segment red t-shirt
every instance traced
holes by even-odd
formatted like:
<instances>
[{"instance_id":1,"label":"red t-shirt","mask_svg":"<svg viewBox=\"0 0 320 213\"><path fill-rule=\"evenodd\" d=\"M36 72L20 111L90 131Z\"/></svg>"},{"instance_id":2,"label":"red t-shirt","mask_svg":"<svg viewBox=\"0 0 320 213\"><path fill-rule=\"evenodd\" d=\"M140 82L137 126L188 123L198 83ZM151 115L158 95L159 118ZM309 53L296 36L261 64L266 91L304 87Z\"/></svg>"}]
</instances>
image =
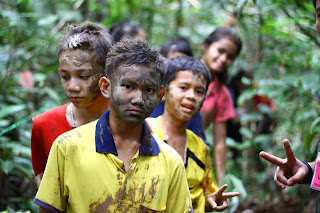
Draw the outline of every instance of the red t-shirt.
<instances>
[{"instance_id":1,"label":"red t-shirt","mask_svg":"<svg viewBox=\"0 0 320 213\"><path fill-rule=\"evenodd\" d=\"M212 82L210 84L204 101L201 110L203 112L208 112L213 111L213 116L211 119L213 123L218 122L224 122L234 117L235 115L231 97L229 92L226 86L221 83L218 79L219 78L214 78Z\"/></svg>"},{"instance_id":2,"label":"red t-shirt","mask_svg":"<svg viewBox=\"0 0 320 213\"><path fill-rule=\"evenodd\" d=\"M61 134L70 130L73 129L67 120L66 115L66 111L67 107L70 103L54 108L39 115L33 118L33 125L31 139L31 144L32 162L33 168L35 175L37 175L42 172L44 172L45 167L48 157L52 144L57 137Z\"/></svg>"}]
</instances>

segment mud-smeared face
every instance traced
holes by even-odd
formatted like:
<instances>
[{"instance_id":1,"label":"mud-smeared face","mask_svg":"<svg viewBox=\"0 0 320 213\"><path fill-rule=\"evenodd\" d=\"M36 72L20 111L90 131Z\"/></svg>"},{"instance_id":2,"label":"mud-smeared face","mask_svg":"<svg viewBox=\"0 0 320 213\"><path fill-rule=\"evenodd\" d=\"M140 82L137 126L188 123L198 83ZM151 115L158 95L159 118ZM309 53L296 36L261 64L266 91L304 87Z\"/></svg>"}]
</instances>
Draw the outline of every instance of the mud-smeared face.
<instances>
[{"instance_id":1,"label":"mud-smeared face","mask_svg":"<svg viewBox=\"0 0 320 213\"><path fill-rule=\"evenodd\" d=\"M237 55L237 47L234 43L234 42L228 39L221 39L221 40L214 42L207 47L205 47L203 54L201 59L208 68L210 71L212 76L213 76L220 72L224 71L232 64L235 59Z\"/></svg>"},{"instance_id":2,"label":"mud-smeared face","mask_svg":"<svg viewBox=\"0 0 320 213\"><path fill-rule=\"evenodd\" d=\"M98 66L94 66L91 61L92 57L88 51L78 50L69 50L71 51L66 51L60 54L59 59L59 75L61 82L62 86L67 97L75 106L81 108L85 108L91 105L97 97L101 95L98 83L100 78L102 74L102 70Z\"/></svg>"},{"instance_id":3,"label":"mud-smeared face","mask_svg":"<svg viewBox=\"0 0 320 213\"><path fill-rule=\"evenodd\" d=\"M192 119L199 111L201 107L204 100L206 90L205 89L206 85L206 81L203 76L195 75L190 71L181 71L177 73L175 80L170 82L169 87L166 91L165 96L165 108L166 112L167 112L178 120L184 121L186 122Z\"/></svg>"},{"instance_id":4,"label":"mud-smeared face","mask_svg":"<svg viewBox=\"0 0 320 213\"><path fill-rule=\"evenodd\" d=\"M115 112L118 119L130 124L139 124L147 117L151 114L154 108L157 104L160 91L160 73L150 66L146 65L136 65L138 64L129 65L123 64L125 65L120 65L113 75L110 80L111 85L110 106L110 110Z\"/></svg>"}]
</instances>

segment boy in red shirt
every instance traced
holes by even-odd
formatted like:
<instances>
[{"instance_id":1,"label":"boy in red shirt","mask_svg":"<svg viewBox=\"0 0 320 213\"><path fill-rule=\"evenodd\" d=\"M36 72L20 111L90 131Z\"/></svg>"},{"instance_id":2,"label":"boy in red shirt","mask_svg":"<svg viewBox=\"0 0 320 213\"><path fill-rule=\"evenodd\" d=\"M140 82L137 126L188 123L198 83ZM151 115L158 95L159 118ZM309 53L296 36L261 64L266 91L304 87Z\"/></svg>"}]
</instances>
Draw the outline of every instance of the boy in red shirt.
<instances>
[{"instance_id":1,"label":"boy in red shirt","mask_svg":"<svg viewBox=\"0 0 320 213\"><path fill-rule=\"evenodd\" d=\"M58 52L59 66L58 72L65 94L70 101L70 103L52 109L37 116L33 119L33 126L31 138L31 142L32 162L35 175L42 177L52 143L59 135L74 128L98 119L109 107L109 100L103 97L100 91L98 82L103 75L106 57L109 50L113 43L113 39L105 27L91 23L83 23L83 24L72 26L67 29L59 42Z\"/></svg>"}]
</instances>

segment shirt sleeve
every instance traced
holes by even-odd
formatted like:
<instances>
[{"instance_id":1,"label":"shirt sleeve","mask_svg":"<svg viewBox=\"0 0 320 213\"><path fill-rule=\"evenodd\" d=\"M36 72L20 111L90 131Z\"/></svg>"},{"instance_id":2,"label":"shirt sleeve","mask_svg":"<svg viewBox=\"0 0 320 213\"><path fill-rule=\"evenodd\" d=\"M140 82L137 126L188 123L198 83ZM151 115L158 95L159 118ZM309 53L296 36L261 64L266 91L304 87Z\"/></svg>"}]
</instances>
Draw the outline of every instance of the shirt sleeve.
<instances>
[{"instance_id":1,"label":"shirt sleeve","mask_svg":"<svg viewBox=\"0 0 320 213\"><path fill-rule=\"evenodd\" d=\"M191 199L187 181L185 170L185 169L182 162L182 160L172 174L167 200L166 208L165 212L169 213L173 212L177 212L186 213L193 212Z\"/></svg>"},{"instance_id":2,"label":"shirt sleeve","mask_svg":"<svg viewBox=\"0 0 320 213\"><path fill-rule=\"evenodd\" d=\"M59 141L59 136L52 146L47 163L43 178L40 185L39 189L34 200L35 203L40 206L53 212L62 212L66 211L66 205L67 201L68 193L64 186L64 179L65 173L64 169L65 165L65 157L64 142L62 137Z\"/></svg>"},{"instance_id":3,"label":"shirt sleeve","mask_svg":"<svg viewBox=\"0 0 320 213\"><path fill-rule=\"evenodd\" d=\"M35 120L34 122L31 135L31 148L32 164L34 172L36 176L42 172L44 171L47 159L47 157L44 150L43 149L42 143L43 143L41 135L41 130L37 124L37 123Z\"/></svg>"}]
</instances>

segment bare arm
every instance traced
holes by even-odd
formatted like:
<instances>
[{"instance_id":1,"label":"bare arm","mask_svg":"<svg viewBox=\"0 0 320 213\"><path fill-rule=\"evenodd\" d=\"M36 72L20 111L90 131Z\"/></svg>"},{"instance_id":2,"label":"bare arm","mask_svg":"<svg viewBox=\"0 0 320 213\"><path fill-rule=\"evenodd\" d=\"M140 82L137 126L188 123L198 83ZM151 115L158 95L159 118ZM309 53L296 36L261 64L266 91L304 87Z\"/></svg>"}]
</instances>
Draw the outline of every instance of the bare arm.
<instances>
[{"instance_id":1,"label":"bare arm","mask_svg":"<svg viewBox=\"0 0 320 213\"><path fill-rule=\"evenodd\" d=\"M39 187L43 176L43 172L34 177L34 180L37 186L38 189Z\"/></svg>"},{"instance_id":2,"label":"bare arm","mask_svg":"<svg viewBox=\"0 0 320 213\"><path fill-rule=\"evenodd\" d=\"M220 185L225 174L226 154L226 122L216 122L218 123L214 123L213 131L213 135L214 153L215 165L217 173L218 184Z\"/></svg>"},{"instance_id":3,"label":"bare arm","mask_svg":"<svg viewBox=\"0 0 320 213\"><path fill-rule=\"evenodd\" d=\"M40 213L50 213L52 212L42 207L40 207L39 212Z\"/></svg>"},{"instance_id":4,"label":"bare arm","mask_svg":"<svg viewBox=\"0 0 320 213\"><path fill-rule=\"evenodd\" d=\"M210 124L211 120L211 119L213 116L213 110L209 111L201 111L202 115L202 119L204 127L205 130Z\"/></svg>"}]
</instances>

